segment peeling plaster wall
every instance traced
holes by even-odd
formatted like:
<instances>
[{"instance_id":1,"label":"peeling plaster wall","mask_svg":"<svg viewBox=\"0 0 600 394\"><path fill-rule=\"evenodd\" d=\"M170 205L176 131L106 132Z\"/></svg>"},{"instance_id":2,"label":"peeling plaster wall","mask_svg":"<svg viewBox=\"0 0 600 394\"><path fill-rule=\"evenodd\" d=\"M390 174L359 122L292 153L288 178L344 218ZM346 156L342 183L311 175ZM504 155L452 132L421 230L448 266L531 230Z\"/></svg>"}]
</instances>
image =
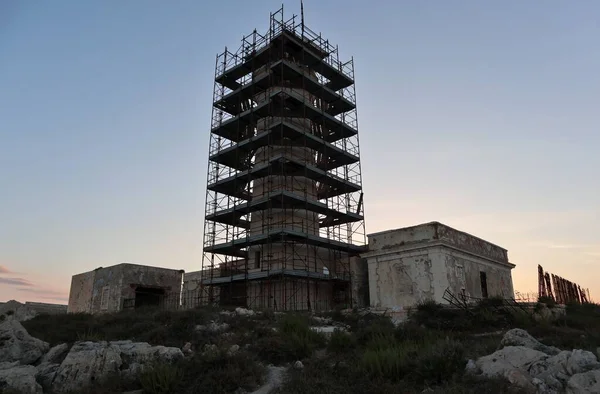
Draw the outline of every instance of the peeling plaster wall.
<instances>
[{"instance_id":1,"label":"peeling plaster wall","mask_svg":"<svg viewBox=\"0 0 600 394\"><path fill-rule=\"evenodd\" d=\"M416 226L393 230L385 231L369 235L369 251L379 251L388 250L400 247L430 242L434 243L440 241L464 251L468 251L493 260L504 262L508 262L508 255L506 250L498 246L467 233L452 228L437 222L433 222Z\"/></svg>"},{"instance_id":2,"label":"peeling plaster wall","mask_svg":"<svg viewBox=\"0 0 600 394\"><path fill-rule=\"evenodd\" d=\"M69 300L67 310L68 313L91 313L92 309L92 296L95 271L91 271L73 276L70 289Z\"/></svg>"},{"instance_id":3,"label":"peeling plaster wall","mask_svg":"<svg viewBox=\"0 0 600 394\"><path fill-rule=\"evenodd\" d=\"M199 290L201 286L201 281L202 271L196 271L192 272L184 273L183 282L183 292L194 291Z\"/></svg>"},{"instance_id":4,"label":"peeling plaster wall","mask_svg":"<svg viewBox=\"0 0 600 394\"><path fill-rule=\"evenodd\" d=\"M184 272L183 270L177 270L139 265L129 264L122 264L122 273L120 291L120 299L135 298L135 289L131 285L145 286L164 289L168 292L180 292L182 287Z\"/></svg>"},{"instance_id":5,"label":"peeling plaster wall","mask_svg":"<svg viewBox=\"0 0 600 394\"><path fill-rule=\"evenodd\" d=\"M443 296L446 289L458 294L463 290L472 297L482 297L480 273L486 272L488 296L514 297L511 271L514 266L508 262L508 255L506 250L478 238L443 225L439 223L429 223L423 225L369 235L369 252L363 255L367 262L370 306L380 308L406 308L428 299L444 303Z\"/></svg>"},{"instance_id":6,"label":"peeling plaster wall","mask_svg":"<svg viewBox=\"0 0 600 394\"><path fill-rule=\"evenodd\" d=\"M374 307L383 308L390 308L407 307L415 304L422 300L430 299L435 297L434 274L431 257L427 251L419 251L385 256L378 256L372 259L368 259L368 269L370 304Z\"/></svg>"},{"instance_id":7,"label":"peeling plaster wall","mask_svg":"<svg viewBox=\"0 0 600 394\"><path fill-rule=\"evenodd\" d=\"M145 286L165 289L165 291L180 293L184 274L183 270L177 270L130 264L121 264L100 269L73 276L72 281L69 300L68 312L105 313L122 311L124 299L135 298L135 286Z\"/></svg>"},{"instance_id":8,"label":"peeling plaster wall","mask_svg":"<svg viewBox=\"0 0 600 394\"><path fill-rule=\"evenodd\" d=\"M97 269L95 273L92 298L92 313L101 313L116 312L120 310L122 305L121 300L122 272L123 265L122 264L109 267ZM106 310L102 308L103 294L105 288L108 288L107 301L108 306Z\"/></svg>"}]
</instances>

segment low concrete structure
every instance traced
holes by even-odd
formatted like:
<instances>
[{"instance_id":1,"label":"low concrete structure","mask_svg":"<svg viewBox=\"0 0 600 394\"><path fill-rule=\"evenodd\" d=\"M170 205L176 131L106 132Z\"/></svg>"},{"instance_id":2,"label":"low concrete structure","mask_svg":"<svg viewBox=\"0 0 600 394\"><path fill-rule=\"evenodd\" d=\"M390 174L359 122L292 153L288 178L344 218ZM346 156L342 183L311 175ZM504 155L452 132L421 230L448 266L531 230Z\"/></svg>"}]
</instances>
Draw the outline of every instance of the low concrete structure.
<instances>
[{"instance_id":1,"label":"low concrete structure","mask_svg":"<svg viewBox=\"0 0 600 394\"><path fill-rule=\"evenodd\" d=\"M466 233L457 230L437 222L433 222L406 228L386 231L368 235L369 241L369 252L362 256L367 260L370 306L377 308L389 308L401 310L426 300L434 300L440 303L447 303L442 299L446 289L456 294L463 293L468 296L482 298L493 296L514 297L514 293L511 272L515 265L509 263L507 250Z\"/></svg>"},{"instance_id":2,"label":"low concrete structure","mask_svg":"<svg viewBox=\"0 0 600 394\"><path fill-rule=\"evenodd\" d=\"M95 270L73 276L71 285L68 308L68 313L100 313L115 312L125 309L149 305L157 305L164 301L168 294L168 302L178 305L183 279L184 271L172 269L154 267L132 264L119 264L105 268L99 268Z\"/></svg>"},{"instance_id":3,"label":"low concrete structure","mask_svg":"<svg viewBox=\"0 0 600 394\"><path fill-rule=\"evenodd\" d=\"M27 307L34 310L38 314L67 314L68 305L62 304L43 303L39 302L26 302L25 305Z\"/></svg>"}]
</instances>

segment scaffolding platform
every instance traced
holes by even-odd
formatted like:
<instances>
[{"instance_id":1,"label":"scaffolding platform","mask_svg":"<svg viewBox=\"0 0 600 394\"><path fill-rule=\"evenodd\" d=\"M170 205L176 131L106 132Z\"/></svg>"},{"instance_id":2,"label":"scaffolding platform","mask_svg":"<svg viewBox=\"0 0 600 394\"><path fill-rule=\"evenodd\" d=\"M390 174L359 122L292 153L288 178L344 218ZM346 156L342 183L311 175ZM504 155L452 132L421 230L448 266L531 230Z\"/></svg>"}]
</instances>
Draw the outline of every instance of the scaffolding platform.
<instances>
[{"instance_id":1,"label":"scaffolding platform","mask_svg":"<svg viewBox=\"0 0 600 394\"><path fill-rule=\"evenodd\" d=\"M303 65L309 67L329 80L325 86L333 91L337 91L353 84L354 82L352 78L346 75L340 70L333 67L325 61L329 53L324 52L319 48L308 41L304 40L292 31L284 30L273 38L270 43L257 51L244 61L226 70L215 78L217 82L233 90L238 89L241 85L238 80L257 69L266 65L272 60L273 52L280 54L282 58L285 51L294 54L296 59L300 60Z\"/></svg>"},{"instance_id":2,"label":"scaffolding platform","mask_svg":"<svg viewBox=\"0 0 600 394\"><path fill-rule=\"evenodd\" d=\"M247 251L242 249L248 247L270 243L281 243L290 241L300 243L300 244L326 248L332 250L346 252L350 255L358 255L366 250L365 246L358 245L334 240L327 238L287 228L278 228L256 235L236 239L230 242L210 246L203 248L206 252L223 254L224 255L242 258L247 258Z\"/></svg>"},{"instance_id":3,"label":"scaffolding platform","mask_svg":"<svg viewBox=\"0 0 600 394\"><path fill-rule=\"evenodd\" d=\"M206 216L206 220L210 220L238 227L249 229L250 222L240 218L254 212L270 209L295 209L306 210L320 214L327 217L319 223L320 228L328 227L363 220L363 216L352 212L340 212L334 209L330 208L324 203L308 199L288 191L277 191L270 193L266 196L234 207L229 209L219 211L213 214Z\"/></svg>"},{"instance_id":4,"label":"scaffolding platform","mask_svg":"<svg viewBox=\"0 0 600 394\"><path fill-rule=\"evenodd\" d=\"M281 60L274 63L270 66L271 73L267 72L262 72L256 75L245 84L231 92L215 103L216 107L221 109L232 115L237 115L243 111L243 104L257 95L266 91L270 88L286 85L301 88L327 104L325 112L333 116L349 111L355 108L355 104L343 97L338 93L321 84L316 77L312 76L305 70L301 69L298 65L286 60Z\"/></svg>"},{"instance_id":5,"label":"scaffolding platform","mask_svg":"<svg viewBox=\"0 0 600 394\"><path fill-rule=\"evenodd\" d=\"M297 117L303 117L321 126L326 129L327 133L323 133L322 138L328 142L332 142L353 136L357 134L357 130L349 125L309 103L303 96L296 93L290 88L281 87L273 89L269 95L268 100L229 119L221 123L211 131L213 133L237 143L249 137L246 130L247 127L254 127L259 119L270 117L292 118Z\"/></svg>"},{"instance_id":6,"label":"scaffolding platform","mask_svg":"<svg viewBox=\"0 0 600 394\"><path fill-rule=\"evenodd\" d=\"M342 281L348 281L350 278L346 275L339 276L310 271L289 269L281 268L281 269L250 271L247 273L236 274L228 276L224 276L202 279L202 284L205 285L230 283L231 282L250 280L257 280L285 276L299 278L305 278L329 281L333 280Z\"/></svg>"},{"instance_id":7,"label":"scaffolding platform","mask_svg":"<svg viewBox=\"0 0 600 394\"><path fill-rule=\"evenodd\" d=\"M362 187L342 178L329 173L309 164L302 163L296 159L284 153L274 156L266 163L255 165L252 169L240 172L227 178L208 185L208 189L216 192L246 200L250 200L252 195L244 189L240 188L240 185L244 185L251 181L256 179L274 175L305 177L318 182L326 186L319 190L317 195L319 200L326 199L343 194L356 192L361 190Z\"/></svg>"},{"instance_id":8,"label":"scaffolding platform","mask_svg":"<svg viewBox=\"0 0 600 394\"><path fill-rule=\"evenodd\" d=\"M359 157L332 144L324 140L313 134L303 130L288 120L281 119L272 123L267 130L240 142L228 148L219 151L210 157L210 160L238 170L244 170L248 169L248 156L253 153L256 149L267 146L279 146L284 145L298 147L307 147L323 155L326 159L316 165L320 169L326 171L342 166L359 162Z\"/></svg>"}]
</instances>

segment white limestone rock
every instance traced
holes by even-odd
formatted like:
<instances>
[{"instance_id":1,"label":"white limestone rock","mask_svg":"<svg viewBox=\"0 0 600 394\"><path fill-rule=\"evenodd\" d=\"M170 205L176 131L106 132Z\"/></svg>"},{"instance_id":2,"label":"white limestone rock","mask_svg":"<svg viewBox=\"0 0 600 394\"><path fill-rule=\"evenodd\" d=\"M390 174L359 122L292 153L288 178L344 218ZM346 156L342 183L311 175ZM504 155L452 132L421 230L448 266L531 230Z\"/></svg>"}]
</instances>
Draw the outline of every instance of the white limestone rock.
<instances>
[{"instance_id":1,"label":"white limestone rock","mask_svg":"<svg viewBox=\"0 0 600 394\"><path fill-rule=\"evenodd\" d=\"M479 358L475 363L476 367L487 377L505 376L507 372L516 369L524 371L528 371L533 364L543 361L549 358L548 354L523 346L507 346L502 349L497 351L490 355Z\"/></svg>"},{"instance_id":2,"label":"white limestone rock","mask_svg":"<svg viewBox=\"0 0 600 394\"><path fill-rule=\"evenodd\" d=\"M586 372L597 369L600 369L600 364L595 356L592 352L576 349L571 352L566 365L566 370L569 375L573 375Z\"/></svg>"},{"instance_id":3,"label":"white limestone rock","mask_svg":"<svg viewBox=\"0 0 600 394\"><path fill-rule=\"evenodd\" d=\"M545 353L551 355L555 355L560 353L560 349L555 347L547 346L538 341L533 337L526 331L522 329L511 329L506 333L501 341L500 345L501 347L514 346L521 346L525 347Z\"/></svg>"},{"instance_id":4,"label":"white limestone rock","mask_svg":"<svg viewBox=\"0 0 600 394\"><path fill-rule=\"evenodd\" d=\"M212 321L209 324L205 325L198 325L195 327L196 331L204 331L216 333L217 332L225 332L229 330L230 326L229 324L225 323L219 323Z\"/></svg>"},{"instance_id":5,"label":"white limestone rock","mask_svg":"<svg viewBox=\"0 0 600 394\"><path fill-rule=\"evenodd\" d=\"M59 364L64 360L69 351L69 345L65 343L53 347L41 358L40 363Z\"/></svg>"},{"instance_id":6,"label":"white limestone rock","mask_svg":"<svg viewBox=\"0 0 600 394\"><path fill-rule=\"evenodd\" d=\"M56 392L66 392L88 386L92 383L106 379L114 374L126 379L133 378L143 370L144 366L159 362L168 363L183 358L183 352L178 348L159 346L152 346L147 343L136 343L128 341L100 342L77 342L71 349L61 364L52 383L52 390Z\"/></svg>"},{"instance_id":7,"label":"white limestone rock","mask_svg":"<svg viewBox=\"0 0 600 394\"><path fill-rule=\"evenodd\" d=\"M21 364L17 361L13 362L0 362L0 370L4 370L13 368L18 366Z\"/></svg>"},{"instance_id":8,"label":"white limestone rock","mask_svg":"<svg viewBox=\"0 0 600 394\"><path fill-rule=\"evenodd\" d=\"M236 344L233 344L229 349L227 353L228 356L232 356L236 354L240 349L240 346Z\"/></svg>"},{"instance_id":9,"label":"white limestone rock","mask_svg":"<svg viewBox=\"0 0 600 394\"><path fill-rule=\"evenodd\" d=\"M255 312L252 310L240 307L237 307L235 310L236 314L240 316L251 316L255 315Z\"/></svg>"},{"instance_id":10,"label":"white limestone rock","mask_svg":"<svg viewBox=\"0 0 600 394\"><path fill-rule=\"evenodd\" d=\"M11 362L18 361L23 365L32 364L39 360L49 349L49 344L29 335L23 326L16 320L12 319L4 321L0 325L0 362Z\"/></svg>"},{"instance_id":11,"label":"white limestone rock","mask_svg":"<svg viewBox=\"0 0 600 394\"><path fill-rule=\"evenodd\" d=\"M469 374L477 374L481 373L474 360L470 359L469 359L467 363L465 368L465 372Z\"/></svg>"},{"instance_id":12,"label":"white limestone rock","mask_svg":"<svg viewBox=\"0 0 600 394\"><path fill-rule=\"evenodd\" d=\"M36 367L36 371L37 371L35 376L36 380L42 387L46 391L50 391L51 387L57 372L61 364L55 363L42 363Z\"/></svg>"},{"instance_id":13,"label":"white limestone rock","mask_svg":"<svg viewBox=\"0 0 600 394\"><path fill-rule=\"evenodd\" d=\"M35 376L37 371L34 366L26 365L19 365L12 368L0 370L0 388L13 390L22 394L43 394L43 390L41 385L37 383Z\"/></svg>"},{"instance_id":14,"label":"white limestone rock","mask_svg":"<svg viewBox=\"0 0 600 394\"><path fill-rule=\"evenodd\" d=\"M569 380L567 384L566 391L567 394L579 394L600 393L600 370L595 370L573 375Z\"/></svg>"}]
</instances>

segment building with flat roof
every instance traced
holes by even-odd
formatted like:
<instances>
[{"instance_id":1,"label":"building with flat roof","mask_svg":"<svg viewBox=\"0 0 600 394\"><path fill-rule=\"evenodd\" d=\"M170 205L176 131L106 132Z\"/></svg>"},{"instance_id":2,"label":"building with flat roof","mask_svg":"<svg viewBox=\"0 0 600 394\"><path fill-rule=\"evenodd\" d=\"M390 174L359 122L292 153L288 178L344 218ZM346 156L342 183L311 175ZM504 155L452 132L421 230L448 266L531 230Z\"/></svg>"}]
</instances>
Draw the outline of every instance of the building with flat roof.
<instances>
[{"instance_id":1,"label":"building with flat roof","mask_svg":"<svg viewBox=\"0 0 600 394\"><path fill-rule=\"evenodd\" d=\"M469 298L484 298L495 296L506 298L513 298L514 294L511 271L516 266L509 262L507 250L469 234L437 222L433 222L415 226L385 231L368 235L370 250L362 255L368 267L368 282L370 305L377 308L406 308L426 300L433 300L440 303L446 303L443 297L446 290L458 295L462 294Z\"/></svg>"},{"instance_id":2,"label":"building with flat roof","mask_svg":"<svg viewBox=\"0 0 600 394\"><path fill-rule=\"evenodd\" d=\"M124 263L104 268L100 268L73 276L71 284L68 307L68 313L99 313L116 312L126 309L131 309L150 305L159 306L165 302L165 297L168 296L168 302L173 303L173 307L177 307L183 280L184 270L179 270Z\"/></svg>"}]
</instances>

